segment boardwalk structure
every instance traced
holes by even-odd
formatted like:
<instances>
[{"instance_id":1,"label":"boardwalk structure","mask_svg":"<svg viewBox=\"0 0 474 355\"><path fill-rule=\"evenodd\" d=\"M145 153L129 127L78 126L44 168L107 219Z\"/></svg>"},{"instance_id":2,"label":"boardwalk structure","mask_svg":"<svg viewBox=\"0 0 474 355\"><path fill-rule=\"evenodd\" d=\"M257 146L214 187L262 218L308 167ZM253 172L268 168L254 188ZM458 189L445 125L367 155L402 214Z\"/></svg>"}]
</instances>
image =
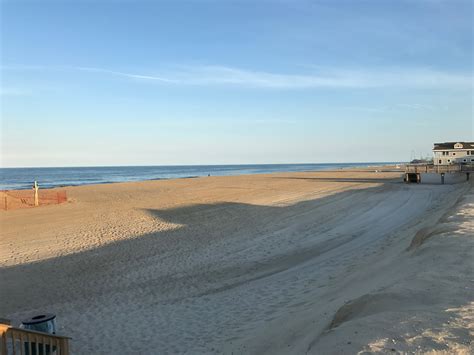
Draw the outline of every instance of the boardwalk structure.
<instances>
[{"instance_id":1,"label":"boardwalk structure","mask_svg":"<svg viewBox=\"0 0 474 355\"><path fill-rule=\"evenodd\" d=\"M406 164L405 171L404 181L408 183L419 183L442 184L448 184L464 182L469 180L471 175L474 174L474 165L472 164L465 165L459 164L442 166L431 164Z\"/></svg>"},{"instance_id":2,"label":"boardwalk structure","mask_svg":"<svg viewBox=\"0 0 474 355\"><path fill-rule=\"evenodd\" d=\"M404 181L408 183L450 184L463 182L470 179L470 175L474 172L474 142L448 142L446 143L435 143L433 150L434 158L432 164L407 164L405 170Z\"/></svg>"}]
</instances>

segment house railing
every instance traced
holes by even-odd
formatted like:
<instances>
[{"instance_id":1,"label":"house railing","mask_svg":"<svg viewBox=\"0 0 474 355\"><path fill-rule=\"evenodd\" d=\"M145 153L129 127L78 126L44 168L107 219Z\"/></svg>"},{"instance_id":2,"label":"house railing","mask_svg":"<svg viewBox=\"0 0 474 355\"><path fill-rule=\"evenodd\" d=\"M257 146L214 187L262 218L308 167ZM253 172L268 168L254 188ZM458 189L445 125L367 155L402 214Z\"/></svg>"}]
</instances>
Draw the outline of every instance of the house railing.
<instances>
[{"instance_id":1,"label":"house railing","mask_svg":"<svg viewBox=\"0 0 474 355\"><path fill-rule=\"evenodd\" d=\"M405 172L408 173L446 173L469 172L474 172L474 164L459 164L447 165L413 164L407 164L405 167Z\"/></svg>"},{"instance_id":2,"label":"house railing","mask_svg":"<svg viewBox=\"0 0 474 355\"><path fill-rule=\"evenodd\" d=\"M0 340L1 338L0 351L0 355L54 355L69 355L69 337L62 336L29 330L13 327L7 324L0 324Z\"/></svg>"}]
</instances>

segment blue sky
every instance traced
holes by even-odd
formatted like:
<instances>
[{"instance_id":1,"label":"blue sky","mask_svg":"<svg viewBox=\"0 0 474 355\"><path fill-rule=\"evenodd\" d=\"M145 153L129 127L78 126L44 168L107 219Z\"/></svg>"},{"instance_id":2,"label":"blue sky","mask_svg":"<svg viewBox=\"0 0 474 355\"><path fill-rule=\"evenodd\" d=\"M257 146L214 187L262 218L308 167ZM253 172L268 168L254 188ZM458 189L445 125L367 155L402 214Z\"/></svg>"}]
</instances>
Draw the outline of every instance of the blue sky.
<instances>
[{"instance_id":1,"label":"blue sky","mask_svg":"<svg viewBox=\"0 0 474 355\"><path fill-rule=\"evenodd\" d=\"M434 141L473 140L473 10L471 1L414 0L410 1L211 1L23 1L1 1L1 166L61 166L327 162L404 161L421 154L429 154Z\"/></svg>"}]
</instances>

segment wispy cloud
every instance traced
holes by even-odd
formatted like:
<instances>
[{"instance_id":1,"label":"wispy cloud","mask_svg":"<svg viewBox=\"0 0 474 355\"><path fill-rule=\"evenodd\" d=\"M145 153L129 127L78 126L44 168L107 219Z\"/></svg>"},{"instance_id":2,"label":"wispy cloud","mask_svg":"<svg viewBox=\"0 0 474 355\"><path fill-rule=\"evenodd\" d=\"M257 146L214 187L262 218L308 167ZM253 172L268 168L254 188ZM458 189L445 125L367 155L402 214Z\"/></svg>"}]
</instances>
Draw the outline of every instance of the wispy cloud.
<instances>
[{"instance_id":1,"label":"wispy cloud","mask_svg":"<svg viewBox=\"0 0 474 355\"><path fill-rule=\"evenodd\" d=\"M146 80L159 81L167 83L179 83L175 80L157 76L150 75L146 75L122 72L109 70L100 68L88 67L74 67L73 69L90 72L102 73L120 76L129 78L134 79L141 79Z\"/></svg>"},{"instance_id":2,"label":"wispy cloud","mask_svg":"<svg viewBox=\"0 0 474 355\"><path fill-rule=\"evenodd\" d=\"M395 105L375 106L368 107L364 106L343 106L339 109L354 111L374 112L375 113L383 112L404 111L431 111L435 110L446 109L446 106L433 106L424 104L412 103L400 103Z\"/></svg>"},{"instance_id":3,"label":"wispy cloud","mask_svg":"<svg viewBox=\"0 0 474 355\"><path fill-rule=\"evenodd\" d=\"M21 96L30 95L31 93L30 91L22 89L14 88L2 88L4 87L0 88L0 96Z\"/></svg>"},{"instance_id":4,"label":"wispy cloud","mask_svg":"<svg viewBox=\"0 0 474 355\"><path fill-rule=\"evenodd\" d=\"M410 109L415 110L433 110L436 108L430 105L429 105L414 103L403 103L396 105L402 108Z\"/></svg>"},{"instance_id":5,"label":"wispy cloud","mask_svg":"<svg viewBox=\"0 0 474 355\"><path fill-rule=\"evenodd\" d=\"M381 107L371 107L353 106L343 106L339 108L343 110L355 111L372 112L376 113L381 112L385 112L390 111L390 108L388 107L383 106Z\"/></svg>"},{"instance_id":6,"label":"wispy cloud","mask_svg":"<svg viewBox=\"0 0 474 355\"><path fill-rule=\"evenodd\" d=\"M389 87L471 87L473 78L471 73L465 75L443 72L427 69L397 69L375 70L349 70L333 68L321 69L317 72L301 74L289 74L247 70L243 69L223 66L185 66L174 70L165 71L158 74L143 74L114 71L96 68L76 68L82 70L106 73L141 80L186 85L211 86L233 86L270 89L300 89L323 88L366 88Z\"/></svg>"},{"instance_id":7,"label":"wispy cloud","mask_svg":"<svg viewBox=\"0 0 474 355\"><path fill-rule=\"evenodd\" d=\"M292 74L249 70L224 66L182 66L171 69L149 72L116 71L104 68L86 67L52 67L28 66L24 70L55 70L65 71L69 70L124 77L133 80L153 82L163 84L205 86L227 86L268 89L284 89L288 90L297 89L328 88L377 88L384 87L417 88L472 88L473 78L472 73L454 73L422 68L411 68L359 69L319 68L315 71L301 74ZM19 70L19 66L1 67L5 70L12 69Z\"/></svg>"}]
</instances>

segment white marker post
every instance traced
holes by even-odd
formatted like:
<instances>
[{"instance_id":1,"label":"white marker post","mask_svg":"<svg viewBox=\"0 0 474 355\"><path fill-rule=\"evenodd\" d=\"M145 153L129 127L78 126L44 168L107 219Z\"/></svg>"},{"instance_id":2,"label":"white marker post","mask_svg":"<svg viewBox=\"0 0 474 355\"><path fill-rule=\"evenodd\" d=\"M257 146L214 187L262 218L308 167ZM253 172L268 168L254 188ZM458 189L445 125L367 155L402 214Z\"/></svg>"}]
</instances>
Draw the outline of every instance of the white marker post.
<instances>
[{"instance_id":1,"label":"white marker post","mask_svg":"<svg viewBox=\"0 0 474 355\"><path fill-rule=\"evenodd\" d=\"M39 202L38 191L39 190L38 186L37 181L34 181L33 190L34 188L34 202L35 206L39 206Z\"/></svg>"}]
</instances>

